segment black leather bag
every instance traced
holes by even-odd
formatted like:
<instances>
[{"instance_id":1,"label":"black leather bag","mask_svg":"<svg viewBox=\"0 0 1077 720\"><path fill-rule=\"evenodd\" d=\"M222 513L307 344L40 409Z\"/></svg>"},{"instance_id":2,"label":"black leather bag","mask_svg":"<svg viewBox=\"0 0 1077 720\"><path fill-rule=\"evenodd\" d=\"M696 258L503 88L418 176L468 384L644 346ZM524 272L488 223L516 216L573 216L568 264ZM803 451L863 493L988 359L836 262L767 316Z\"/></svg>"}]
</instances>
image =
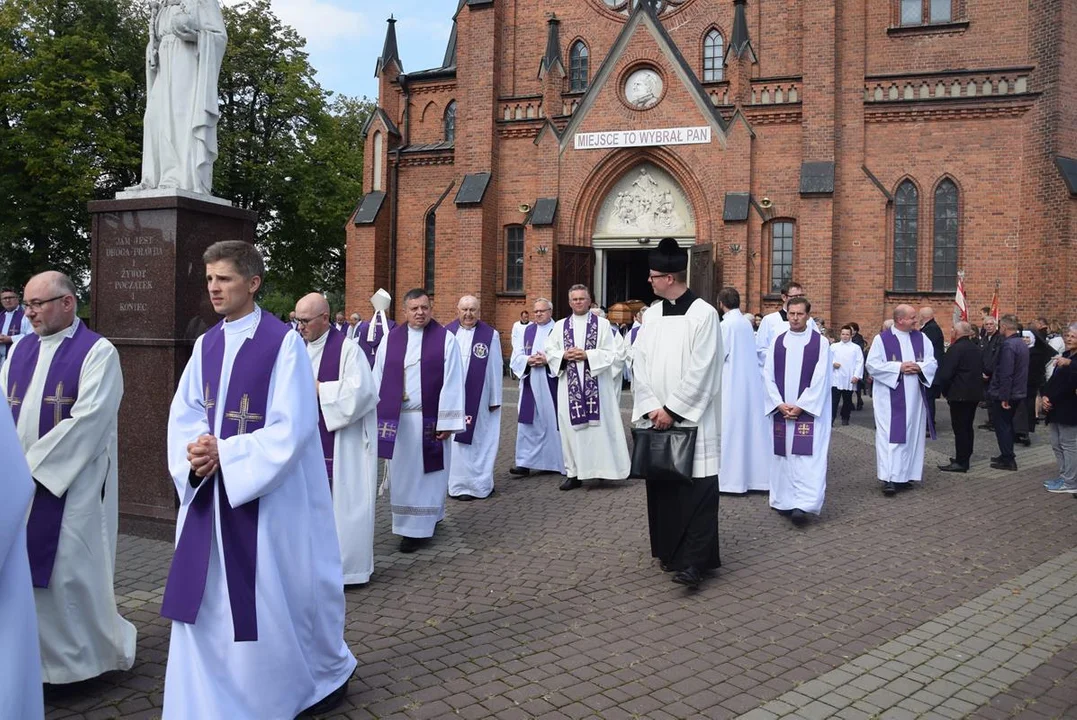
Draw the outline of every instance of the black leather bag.
<instances>
[{"instance_id":1,"label":"black leather bag","mask_svg":"<svg viewBox=\"0 0 1077 720\"><path fill-rule=\"evenodd\" d=\"M674 427L662 431L651 428L632 428L633 443L630 476L661 482L671 482L691 484L697 427Z\"/></svg>"}]
</instances>

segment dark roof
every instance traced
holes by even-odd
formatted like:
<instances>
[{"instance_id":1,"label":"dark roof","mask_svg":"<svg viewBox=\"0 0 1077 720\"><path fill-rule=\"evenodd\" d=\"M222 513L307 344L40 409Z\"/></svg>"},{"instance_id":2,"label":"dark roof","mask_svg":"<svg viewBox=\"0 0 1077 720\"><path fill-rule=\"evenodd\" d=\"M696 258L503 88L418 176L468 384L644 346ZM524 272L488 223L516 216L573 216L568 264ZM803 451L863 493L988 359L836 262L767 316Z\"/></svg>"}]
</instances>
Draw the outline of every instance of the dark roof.
<instances>
[{"instance_id":1,"label":"dark roof","mask_svg":"<svg viewBox=\"0 0 1077 720\"><path fill-rule=\"evenodd\" d=\"M491 178L491 172L467 173L454 200L456 205L468 205L481 203Z\"/></svg>"},{"instance_id":2,"label":"dark roof","mask_svg":"<svg viewBox=\"0 0 1077 720\"><path fill-rule=\"evenodd\" d=\"M800 195L816 195L833 194L835 182L835 163L831 161L810 161L802 163L800 179Z\"/></svg>"},{"instance_id":3,"label":"dark roof","mask_svg":"<svg viewBox=\"0 0 1077 720\"><path fill-rule=\"evenodd\" d=\"M1071 197L1077 197L1077 159L1069 158L1062 156L1056 156L1056 163L1061 173L1069 191Z\"/></svg>"},{"instance_id":4,"label":"dark roof","mask_svg":"<svg viewBox=\"0 0 1077 720\"><path fill-rule=\"evenodd\" d=\"M554 67L559 68L562 78L566 75L565 69L561 57L561 50L559 36L559 29L560 21L553 14L548 21L548 33L546 51L540 63L538 75L540 79L544 78Z\"/></svg>"},{"instance_id":5,"label":"dark roof","mask_svg":"<svg viewBox=\"0 0 1077 720\"><path fill-rule=\"evenodd\" d=\"M354 223L357 225L370 224L374 222L384 202L386 193L379 191L369 193L364 196L358 210L354 216Z\"/></svg>"},{"instance_id":6,"label":"dark roof","mask_svg":"<svg viewBox=\"0 0 1077 720\"><path fill-rule=\"evenodd\" d=\"M399 56L395 27L396 19L391 15L387 22L388 26L381 56L378 59L375 72L375 77L379 76L384 68L388 66L391 62L395 62L402 72L404 67Z\"/></svg>"},{"instance_id":7,"label":"dark roof","mask_svg":"<svg viewBox=\"0 0 1077 720\"><path fill-rule=\"evenodd\" d=\"M747 220L750 206L750 193L746 192L727 192L725 196L723 219L726 222L738 222Z\"/></svg>"},{"instance_id":8,"label":"dark roof","mask_svg":"<svg viewBox=\"0 0 1077 720\"><path fill-rule=\"evenodd\" d=\"M415 153L444 150L450 150L454 148L454 140L442 140L442 141L420 144L412 144L400 149L402 153Z\"/></svg>"},{"instance_id":9,"label":"dark roof","mask_svg":"<svg viewBox=\"0 0 1077 720\"><path fill-rule=\"evenodd\" d=\"M361 138L366 139L370 128L376 118L381 118L386 127L389 134L400 137L399 129L388 115L382 108L378 107L368 118L361 132Z\"/></svg>"},{"instance_id":10,"label":"dark roof","mask_svg":"<svg viewBox=\"0 0 1077 720\"><path fill-rule=\"evenodd\" d=\"M551 198L541 198L537 199L531 213L530 221L533 226L548 226L553 224L558 205L558 198L555 197Z\"/></svg>"},{"instance_id":11,"label":"dark roof","mask_svg":"<svg viewBox=\"0 0 1077 720\"><path fill-rule=\"evenodd\" d=\"M753 62L757 61L750 39L746 17L746 0L734 0L735 9L734 22L727 55L731 53L741 58L746 50L749 54Z\"/></svg>"}]
</instances>

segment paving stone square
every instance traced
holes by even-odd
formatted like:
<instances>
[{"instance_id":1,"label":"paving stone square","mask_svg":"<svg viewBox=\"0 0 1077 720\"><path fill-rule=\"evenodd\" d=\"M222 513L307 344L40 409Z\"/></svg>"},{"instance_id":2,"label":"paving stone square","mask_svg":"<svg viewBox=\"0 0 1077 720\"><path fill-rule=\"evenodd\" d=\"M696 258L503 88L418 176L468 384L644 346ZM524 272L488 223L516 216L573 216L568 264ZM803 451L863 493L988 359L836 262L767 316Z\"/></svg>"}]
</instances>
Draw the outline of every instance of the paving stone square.
<instances>
[{"instance_id":1,"label":"paving stone square","mask_svg":"<svg viewBox=\"0 0 1077 720\"><path fill-rule=\"evenodd\" d=\"M990 470L987 459L998 451L991 434L977 430L973 469L965 476L937 472L953 448L945 402L938 402L940 438L928 442L923 485L885 499L875 475L871 404L832 434L826 504L820 517L799 530L768 507L766 495L721 496L719 513L722 566L697 592L675 585L650 556L642 481L586 483L582 489L561 493L556 476L509 477L515 437L515 385L509 383L494 495L485 501L450 502L432 543L412 555L400 554L390 528L387 498L379 498L374 576L368 585L348 589L345 637L360 662L346 701L333 718L756 718L1077 717L1077 501L1041 490L1041 481L1054 475L1054 458L1041 427L1030 448L1018 449L1018 473ZM170 542L123 534L118 547L116 589L121 613L139 627L135 669L69 687L46 688L48 718L159 718L170 626L158 613L172 550Z\"/></svg>"}]
</instances>

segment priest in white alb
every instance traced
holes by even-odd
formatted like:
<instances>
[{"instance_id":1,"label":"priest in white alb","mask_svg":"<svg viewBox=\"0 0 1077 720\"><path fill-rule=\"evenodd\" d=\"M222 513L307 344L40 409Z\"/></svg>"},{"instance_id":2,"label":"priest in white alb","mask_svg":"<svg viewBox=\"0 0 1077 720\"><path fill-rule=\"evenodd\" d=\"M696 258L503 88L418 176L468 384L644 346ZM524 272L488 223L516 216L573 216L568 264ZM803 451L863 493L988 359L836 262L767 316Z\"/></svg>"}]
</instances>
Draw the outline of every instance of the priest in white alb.
<instances>
[{"instance_id":1,"label":"priest in white alb","mask_svg":"<svg viewBox=\"0 0 1077 720\"><path fill-rule=\"evenodd\" d=\"M789 329L789 321L787 317L788 301L793 298L805 296L804 288L797 282L791 280L783 283L780 289L782 307L776 311L768 314L763 317L756 331L755 340L759 366L762 367L765 363L767 355L776 337ZM818 331L814 319L808 317L807 330Z\"/></svg>"},{"instance_id":2,"label":"priest in white alb","mask_svg":"<svg viewBox=\"0 0 1077 720\"><path fill-rule=\"evenodd\" d=\"M434 535L436 525L444 516L450 465L449 442L453 434L465 430L464 395L462 365L456 338L432 318L429 294L424 289L413 289L404 296L404 311L407 322L391 330L378 348L374 376L381 378L377 432L380 457L389 461L387 475L391 504L393 533L401 536L400 551L407 553L413 552Z\"/></svg>"},{"instance_id":3,"label":"priest in white alb","mask_svg":"<svg viewBox=\"0 0 1077 720\"><path fill-rule=\"evenodd\" d=\"M310 363L300 335L254 303L264 275L264 261L253 245L238 240L213 243L203 254L209 296L215 311L224 319L198 338L173 398L168 423L168 463L180 501L176 546L160 610L172 623L164 691L163 720L237 720L241 718L291 719L303 713L324 714L342 701L357 662L343 638L345 609L341 562L324 454L318 432L318 406Z\"/></svg>"},{"instance_id":4,"label":"priest in white alb","mask_svg":"<svg viewBox=\"0 0 1077 720\"><path fill-rule=\"evenodd\" d=\"M765 393L764 410L770 423L773 459L770 487L770 506L799 526L805 525L809 515L819 515L824 501L830 436L831 369L828 344L821 335L808 327L810 304L803 296L790 298L786 310L790 328L776 337L767 355L763 373Z\"/></svg>"},{"instance_id":5,"label":"priest in white alb","mask_svg":"<svg viewBox=\"0 0 1077 720\"><path fill-rule=\"evenodd\" d=\"M12 418L5 402L0 404L0 453L5 459L4 473L0 473L0 493L3 497L0 507L0 636L0 718L16 718L28 720L41 720L44 716L40 656L34 595L27 549L26 516L34 496L35 489Z\"/></svg>"},{"instance_id":6,"label":"priest in white alb","mask_svg":"<svg viewBox=\"0 0 1077 720\"><path fill-rule=\"evenodd\" d=\"M117 430L119 405L124 391L118 353L111 343L87 328L76 316L75 286L66 275L48 271L32 278L25 287L24 304L34 332L18 341L0 372L0 385L7 394L25 456L36 485L27 525L27 544L38 616L42 682L55 684L79 682L112 670L129 670L133 665L136 646L136 628L118 614L114 594L115 559L118 525Z\"/></svg>"},{"instance_id":7,"label":"priest in white alb","mask_svg":"<svg viewBox=\"0 0 1077 720\"><path fill-rule=\"evenodd\" d=\"M540 297L533 304L533 319L513 341L510 368L519 379L519 390L517 435L515 451L515 465L509 469L510 475L527 476L533 473L549 472L563 474L565 470L557 413L557 376L551 373L544 349L547 338L555 325L552 316L553 307L551 301Z\"/></svg>"},{"instance_id":8,"label":"priest in white alb","mask_svg":"<svg viewBox=\"0 0 1077 720\"><path fill-rule=\"evenodd\" d=\"M345 585L363 584L369 581L374 566L373 549L377 476L376 419L378 386L371 370L358 345L347 340L345 333L329 323L329 304L323 295L311 292L297 303L295 310L314 375L319 411L319 435L333 498L333 507L342 560Z\"/></svg>"},{"instance_id":9,"label":"priest in white alb","mask_svg":"<svg viewBox=\"0 0 1077 720\"><path fill-rule=\"evenodd\" d=\"M742 494L751 491L768 491L773 454L769 452L769 423L763 409L764 388L756 352L754 327L740 310L741 298L736 288L726 287L719 292L719 304L724 313L721 323L722 377L722 467L719 479L720 491L727 493Z\"/></svg>"},{"instance_id":10,"label":"priest in white alb","mask_svg":"<svg viewBox=\"0 0 1077 720\"><path fill-rule=\"evenodd\" d=\"M587 286L575 285L569 289L570 316L556 323L546 339L544 351L552 374L559 378L557 406L566 477L560 486L561 491L580 488L584 479L625 479L631 469L619 401L621 384L620 371L624 362L624 346L608 321L590 311L591 295Z\"/></svg>"},{"instance_id":11,"label":"priest in white alb","mask_svg":"<svg viewBox=\"0 0 1077 720\"><path fill-rule=\"evenodd\" d=\"M673 238L664 238L648 255L649 283L661 302L647 309L635 344L632 419L635 426L667 430L672 427L697 427L690 482L676 482L662 478L647 478L647 507L652 556L657 557L664 571L674 572L673 582L697 588L706 573L720 566L718 535L719 472L722 464L722 338L717 310L693 293L686 285L688 254Z\"/></svg>"},{"instance_id":12,"label":"priest in white alb","mask_svg":"<svg viewBox=\"0 0 1077 720\"><path fill-rule=\"evenodd\" d=\"M460 299L457 306L458 318L445 328L455 336L461 357L464 389L465 429L454 436L450 444L451 458L448 492L450 497L463 501L487 498L494 490L493 470L500 443L503 362L499 334L492 326L480 320L480 304L478 298L468 294Z\"/></svg>"},{"instance_id":13,"label":"priest in white alb","mask_svg":"<svg viewBox=\"0 0 1077 720\"><path fill-rule=\"evenodd\" d=\"M935 438L935 431L928 415L927 403L931 400L927 393L933 381L938 365L931 342L916 328L918 313L911 305L898 305L893 312L893 324L874 338L867 359L866 367L874 382L873 398L876 435L877 477L883 484L883 495L892 496L899 490L908 489L910 482L922 482L926 433Z\"/></svg>"}]
</instances>

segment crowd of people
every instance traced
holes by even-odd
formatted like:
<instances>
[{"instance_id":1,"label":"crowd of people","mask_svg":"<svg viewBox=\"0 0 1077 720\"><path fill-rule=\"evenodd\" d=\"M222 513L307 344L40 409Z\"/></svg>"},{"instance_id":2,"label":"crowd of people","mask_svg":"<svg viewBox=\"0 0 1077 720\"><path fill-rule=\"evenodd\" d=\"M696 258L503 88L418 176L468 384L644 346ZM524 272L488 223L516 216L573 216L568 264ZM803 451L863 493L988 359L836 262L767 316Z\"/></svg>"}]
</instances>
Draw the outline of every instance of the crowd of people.
<instances>
[{"instance_id":1,"label":"crowd of people","mask_svg":"<svg viewBox=\"0 0 1077 720\"><path fill-rule=\"evenodd\" d=\"M292 717L325 713L342 700L357 662L344 640L345 586L368 583L374 571L374 518L378 495L387 493L400 552L412 553L433 539L449 498L469 503L495 494L494 466L501 441L504 360L498 331L483 320L479 298L464 295L450 324L436 322L426 290L413 289L402 297L403 324L387 319L391 297L379 290L370 320L335 313L318 292L302 297L284 322L255 303L266 270L260 253L247 242L219 242L204 253L208 299L222 320L199 337L170 404L166 458L179 501L176 543L160 610L172 623L164 696L164 718ZM931 309L899 305L870 344L850 322L832 339L814 318L803 286L791 281L782 288L782 308L764 316L744 314L737 288L722 288L717 309L687 287L688 253L668 237L649 253L649 281L657 300L624 329L609 323L583 284L568 289L569 317L554 320L552 302L540 297L512 331L508 368L519 383L513 476L558 475L563 492L606 480L645 479L650 552L675 583L696 588L719 565L718 495L766 492L772 508L800 528L823 510L832 426L847 423L872 391L878 480L886 497L922 481L926 438L934 437L935 401L946 397L955 436L955 455L941 471L969 471L977 410L984 402L1001 451L991 467L1015 471L1014 445L1033 432L1042 412L1059 462L1059 477L1044 484L1050 492L1077 493L1077 323L1055 340L1041 318L1024 330L1013 315L983 317L982 330L957 321L948 348ZM0 614L8 631L0 635L0 715L21 718L43 717L42 683L74 683L134 664L137 629L118 614L113 589L118 520L117 421L124 385L117 350L78 319L75 286L62 273L46 272L29 280L21 300L13 289L0 291L0 381L12 413L0 413L0 450L9 461L0 511ZM620 406L626 381L631 390L631 451Z\"/></svg>"}]
</instances>

